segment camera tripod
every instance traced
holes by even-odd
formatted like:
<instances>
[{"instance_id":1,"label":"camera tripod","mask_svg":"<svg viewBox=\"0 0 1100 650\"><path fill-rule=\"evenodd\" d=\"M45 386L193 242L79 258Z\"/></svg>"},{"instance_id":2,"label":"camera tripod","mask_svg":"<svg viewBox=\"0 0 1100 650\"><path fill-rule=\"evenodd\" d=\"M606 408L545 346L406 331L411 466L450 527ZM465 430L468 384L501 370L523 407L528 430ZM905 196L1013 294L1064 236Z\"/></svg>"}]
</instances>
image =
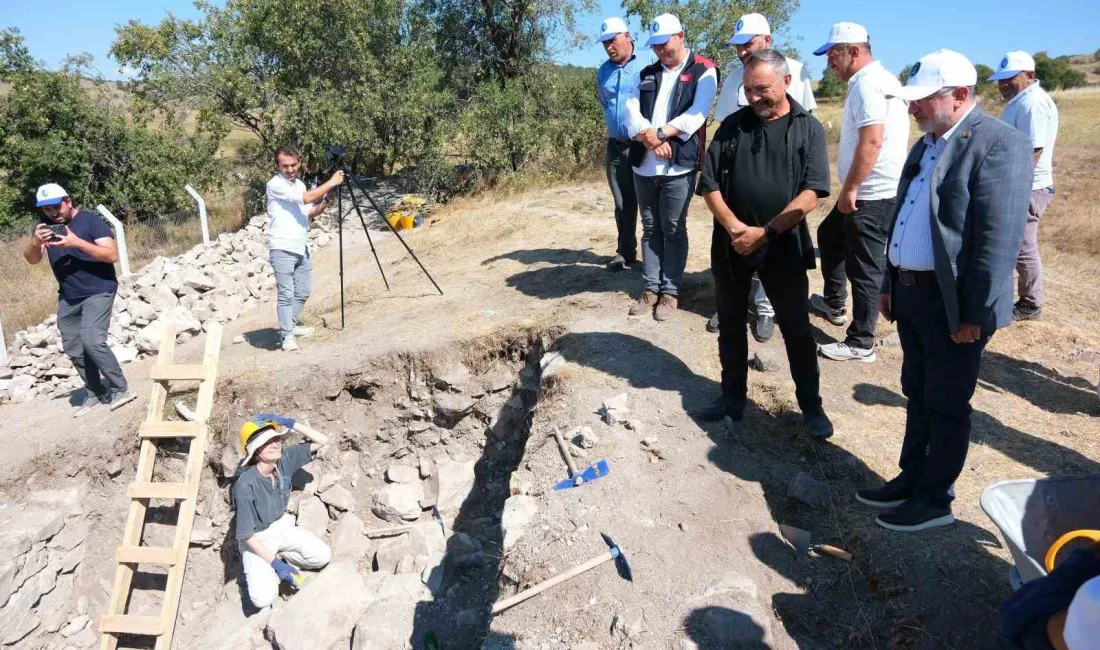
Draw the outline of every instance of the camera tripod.
<instances>
[{"instance_id":1,"label":"camera tripod","mask_svg":"<svg viewBox=\"0 0 1100 650\"><path fill-rule=\"evenodd\" d=\"M385 217L385 213L352 172L348 164L339 165L344 174L344 181L336 190L338 220L338 235L341 317L341 330L345 325L344 259L343 234L343 220L351 211L346 214L343 209L343 193L346 188L352 206L358 217L368 241L369 246L387 290L391 288L385 275L360 206L353 190L353 184L368 201L389 229L402 244L408 253L442 296L442 290L399 233Z\"/></svg>"}]
</instances>

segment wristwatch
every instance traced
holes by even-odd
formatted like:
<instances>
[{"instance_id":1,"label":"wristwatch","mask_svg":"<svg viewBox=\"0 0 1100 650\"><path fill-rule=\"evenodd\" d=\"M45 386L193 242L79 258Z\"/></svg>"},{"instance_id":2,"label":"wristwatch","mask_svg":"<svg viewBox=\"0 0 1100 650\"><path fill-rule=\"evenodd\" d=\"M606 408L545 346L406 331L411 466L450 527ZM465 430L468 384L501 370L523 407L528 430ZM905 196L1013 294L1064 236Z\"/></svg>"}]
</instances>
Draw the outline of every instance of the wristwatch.
<instances>
[{"instance_id":1,"label":"wristwatch","mask_svg":"<svg viewBox=\"0 0 1100 650\"><path fill-rule=\"evenodd\" d=\"M658 140L663 143L667 140L667 136L661 128L656 128L656 135Z\"/></svg>"},{"instance_id":2,"label":"wristwatch","mask_svg":"<svg viewBox=\"0 0 1100 650\"><path fill-rule=\"evenodd\" d=\"M778 237L780 233L769 223L764 226L764 230L767 241L773 241Z\"/></svg>"}]
</instances>

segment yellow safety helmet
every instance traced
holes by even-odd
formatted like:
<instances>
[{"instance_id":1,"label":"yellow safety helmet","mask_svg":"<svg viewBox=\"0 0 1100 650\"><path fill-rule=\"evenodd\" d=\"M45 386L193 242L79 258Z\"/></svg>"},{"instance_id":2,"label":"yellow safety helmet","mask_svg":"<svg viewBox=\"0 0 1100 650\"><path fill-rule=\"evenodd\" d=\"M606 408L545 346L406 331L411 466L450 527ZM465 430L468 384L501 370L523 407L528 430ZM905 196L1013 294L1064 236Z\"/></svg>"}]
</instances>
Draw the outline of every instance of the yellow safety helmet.
<instances>
[{"instance_id":1,"label":"yellow safety helmet","mask_svg":"<svg viewBox=\"0 0 1100 650\"><path fill-rule=\"evenodd\" d=\"M280 431L278 423L274 421L258 422L249 419L241 426L239 437L240 450L243 457L241 462L242 466L249 462L257 450L273 438L285 435L284 431Z\"/></svg>"}]
</instances>

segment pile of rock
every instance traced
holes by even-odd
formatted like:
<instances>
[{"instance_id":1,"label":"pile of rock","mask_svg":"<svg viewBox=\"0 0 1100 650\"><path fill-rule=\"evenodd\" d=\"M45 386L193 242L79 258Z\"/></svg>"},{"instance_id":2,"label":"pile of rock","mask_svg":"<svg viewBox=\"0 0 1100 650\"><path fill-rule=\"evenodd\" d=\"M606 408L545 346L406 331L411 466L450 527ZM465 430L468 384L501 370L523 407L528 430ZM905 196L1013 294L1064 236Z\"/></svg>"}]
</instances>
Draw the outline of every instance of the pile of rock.
<instances>
[{"instance_id":1,"label":"pile of rock","mask_svg":"<svg viewBox=\"0 0 1100 650\"><path fill-rule=\"evenodd\" d=\"M212 322L227 323L262 302L270 301L275 296L275 278L268 260L266 214L252 217L246 227L234 233L223 233L208 247L201 244L174 258L158 257L142 269L120 281L109 333L109 344L121 363L125 363L156 353L165 327L170 324L176 327L178 342L184 342L204 330ZM0 367L0 401L24 402L39 396L57 396L82 385L77 372L63 352L55 314L42 323L15 334L7 367ZM327 222L317 221L310 234L313 247L324 247L332 241Z\"/></svg>"},{"instance_id":2,"label":"pile of rock","mask_svg":"<svg viewBox=\"0 0 1100 650\"><path fill-rule=\"evenodd\" d=\"M94 646L98 641L89 614L89 603L86 596L74 596L78 570L85 557L85 542L90 524L83 514L73 514L79 503L80 489L74 489L31 493L27 505L0 501L0 645L15 650L48 647L43 643L50 634L57 644L47 646L80 648Z\"/></svg>"}]
</instances>

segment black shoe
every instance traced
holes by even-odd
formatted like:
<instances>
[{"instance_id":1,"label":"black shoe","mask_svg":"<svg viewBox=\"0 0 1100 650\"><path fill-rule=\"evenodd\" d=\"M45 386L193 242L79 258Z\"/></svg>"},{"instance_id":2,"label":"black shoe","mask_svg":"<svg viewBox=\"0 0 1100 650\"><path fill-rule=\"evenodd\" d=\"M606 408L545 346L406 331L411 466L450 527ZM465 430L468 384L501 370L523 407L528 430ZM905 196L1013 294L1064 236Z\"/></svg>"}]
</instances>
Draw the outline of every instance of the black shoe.
<instances>
[{"instance_id":1,"label":"black shoe","mask_svg":"<svg viewBox=\"0 0 1100 650\"><path fill-rule=\"evenodd\" d=\"M626 270L628 267L628 262L620 255L616 255L606 266L607 270L616 272Z\"/></svg>"},{"instance_id":2,"label":"black shoe","mask_svg":"<svg viewBox=\"0 0 1100 650\"><path fill-rule=\"evenodd\" d=\"M716 312L708 321L706 325L706 331L713 333L717 333L719 330L719 317Z\"/></svg>"},{"instance_id":3,"label":"black shoe","mask_svg":"<svg viewBox=\"0 0 1100 650\"><path fill-rule=\"evenodd\" d=\"M1041 319L1042 311L1041 307L1035 307L1021 300L1015 303L1013 310L1013 321L1034 320Z\"/></svg>"},{"instance_id":4,"label":"black shoe","mask_svg":"<svg viewBox=\"0 0 1100 650\"><path fill-rule=\"evenodd\" d=\"M899 476L887 482L884 486L877 488L868 488L856 491L856 499L863 504L879 508L894 508L900 505L913 496L915 490Z\"/></svg>"},{"instance_id":5,"label":"black shoe","mask_svg":"<svg viewBox=\"0 0 1100 650\"><path fill-rule=\"evenodd\" d=\"M951 524L955 522L950 506L940 506L932 504L929 500L921 495L917 495L898 506L882 512L876 519L877 524L887 529L902 532L914 532Z\"/></svg>"},{"instance_id":6,"label":"black shoe","mask_svg":"<svg viewBox=\"0 0 1100 650\"><path fill-rule=\"evenodd\" d=\"M807 426L809 436L814 439L823 440L832 436L834 432L833 424L823 410L815 412L803 414L804 421Z\"/></svg>"},{"instance_id":7,"label":"black shoe","mask_svg":"<svg viewBox=\"0 0 1100 650\"><path fill-rule=\"evenodd\" d=\"M761 343L766 343L773 337L774 331L774 321L772 317L768 316L758 316L751 326L752 334L755 340Z\"/></svg>"},{"instance_id":8,"label":"black shoe","mask_svg":"<svg viewBox=\"0 0 1100 650\"><path fill-rule=\"evenodd\" d=\"M736 422L742 420L744 413L744 406L735 404L725 396L716 400L709 405L691 413L694 418L706 422L716 422L721 421L728 417Z\"/></svg>"}]
</instances>

